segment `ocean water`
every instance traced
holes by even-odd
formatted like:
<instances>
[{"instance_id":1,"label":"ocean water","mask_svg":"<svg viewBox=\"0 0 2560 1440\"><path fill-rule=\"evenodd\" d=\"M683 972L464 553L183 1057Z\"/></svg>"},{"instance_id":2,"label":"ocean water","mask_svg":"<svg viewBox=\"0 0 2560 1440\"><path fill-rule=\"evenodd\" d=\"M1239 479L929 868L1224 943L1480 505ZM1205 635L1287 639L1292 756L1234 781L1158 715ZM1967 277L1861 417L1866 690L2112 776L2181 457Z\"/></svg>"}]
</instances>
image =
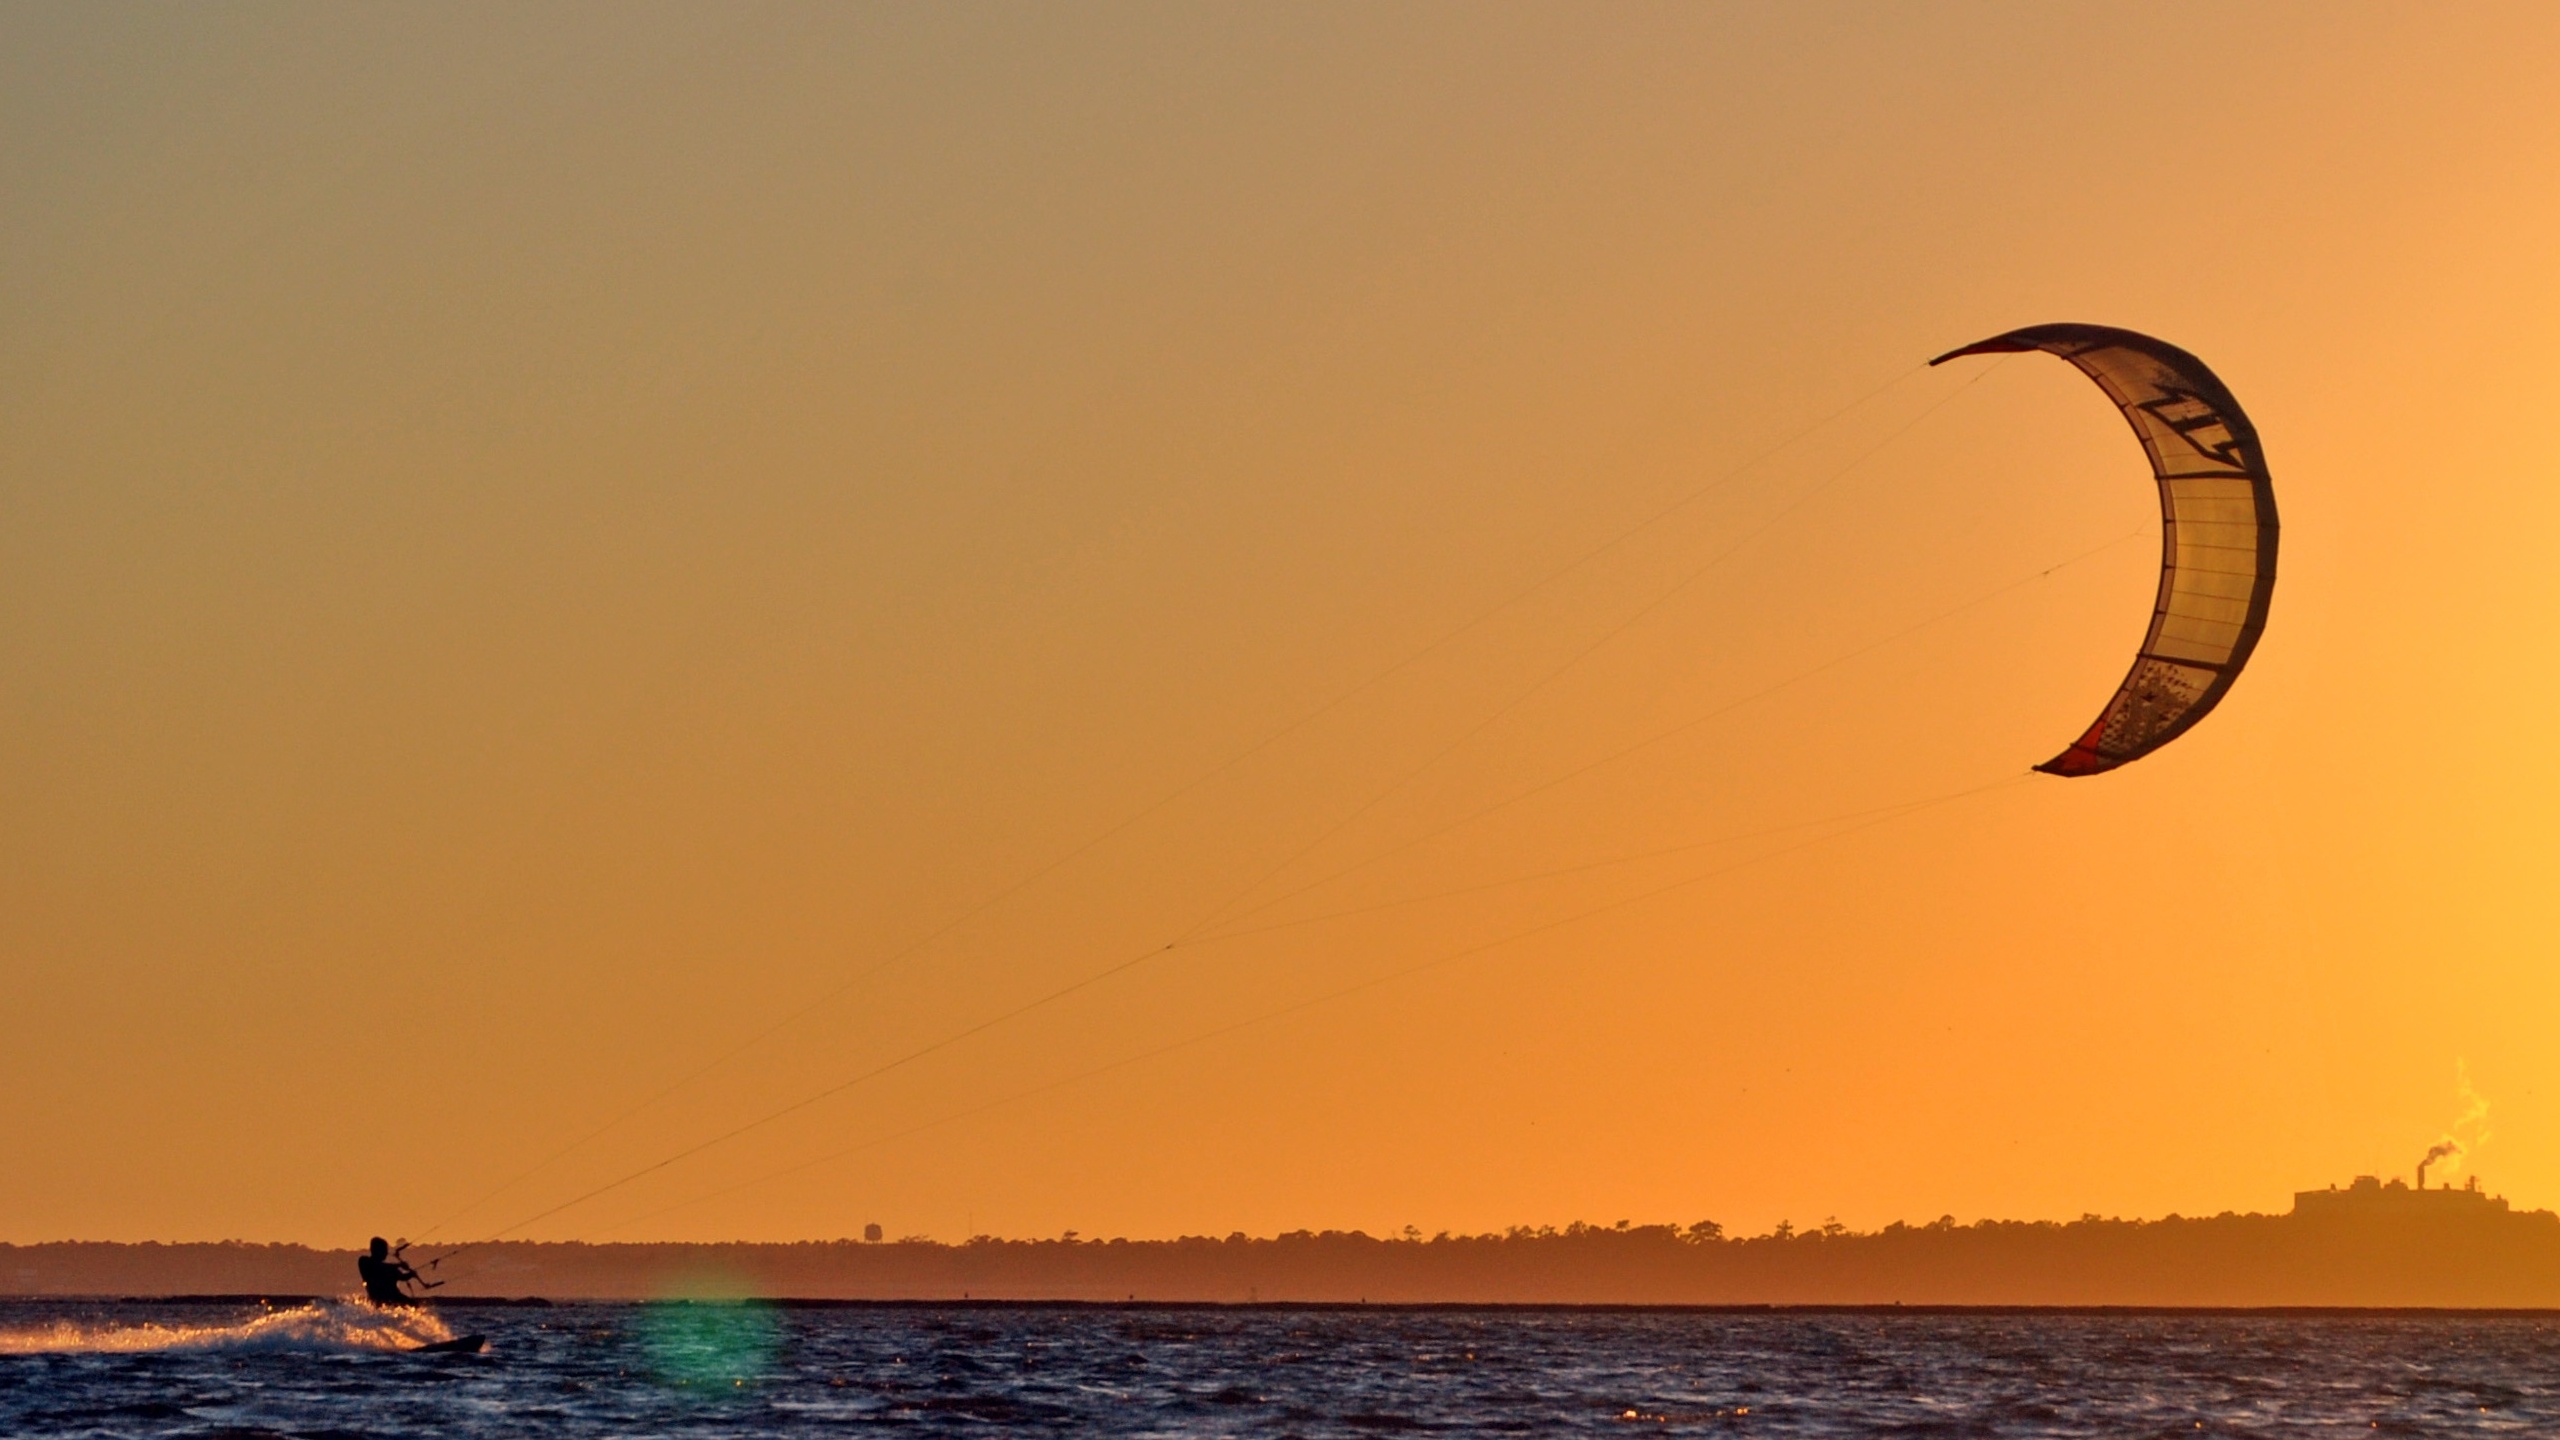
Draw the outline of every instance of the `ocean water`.
<instances>
[{"instance_id":1,"label":"ocean water","mask_svg":"<svg viewBox=\"0 0 2560 1440\"><path fill-rule=\"evenodd\" d=\"M0 1301L0 1434L54 1436L745 1436L826 1434L1159 1436L1598 1435L2073 1437L2560 1435L2560 1316L1864 1313L955 1306L569 1305L388 1315L346 1302L285 1306ZM463 1331L487 1333L489 1349L476 1357L402 1354L402 1347Z\"/></svg>"}]
</instances>

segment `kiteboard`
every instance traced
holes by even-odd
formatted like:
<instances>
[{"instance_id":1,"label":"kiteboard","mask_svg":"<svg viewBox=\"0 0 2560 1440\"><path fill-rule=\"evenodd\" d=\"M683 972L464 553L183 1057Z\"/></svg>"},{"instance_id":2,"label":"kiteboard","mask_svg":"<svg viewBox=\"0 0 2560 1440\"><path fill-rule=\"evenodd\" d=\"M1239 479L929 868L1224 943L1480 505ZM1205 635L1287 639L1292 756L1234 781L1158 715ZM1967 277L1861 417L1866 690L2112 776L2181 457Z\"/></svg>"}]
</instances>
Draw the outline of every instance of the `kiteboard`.
<instances>
[{"instance_id":1,"label":"kiteboard","mask_svg":"<svg viewBox=\"0 0 2560 1440\"><path fill-rule=\"evenodd\" d=\"M432 1354L477 1354L485 1347L486 1337L480 1334L469 1334L446 1340L410 1347L409 1353Z\"/></svg>"}]
</instances>

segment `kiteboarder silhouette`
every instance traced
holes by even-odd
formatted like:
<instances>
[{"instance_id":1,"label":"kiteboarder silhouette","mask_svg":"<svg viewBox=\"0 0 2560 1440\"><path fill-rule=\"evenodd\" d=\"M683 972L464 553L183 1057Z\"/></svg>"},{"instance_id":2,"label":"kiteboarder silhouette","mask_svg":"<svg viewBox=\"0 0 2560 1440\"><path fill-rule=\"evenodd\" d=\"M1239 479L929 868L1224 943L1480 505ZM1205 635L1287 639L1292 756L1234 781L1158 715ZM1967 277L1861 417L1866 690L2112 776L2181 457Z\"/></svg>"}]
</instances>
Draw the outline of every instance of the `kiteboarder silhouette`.
<instances>
[{"instance_id":1,"label":"kiteboarder silhouette","mask_svg":"<svg viewBox=\"0 0 2560 1440\"><path fill-rule=\"evenodd\" d=\"M419 1299L401 1288L412 1281L427 1289L435 1288L443 1282L425 1280L382 1236L371 1238L369 1254L358 1257L357 1266L369 1301L378 1306L414 1305Z\"/></svg>"}]
</instances>

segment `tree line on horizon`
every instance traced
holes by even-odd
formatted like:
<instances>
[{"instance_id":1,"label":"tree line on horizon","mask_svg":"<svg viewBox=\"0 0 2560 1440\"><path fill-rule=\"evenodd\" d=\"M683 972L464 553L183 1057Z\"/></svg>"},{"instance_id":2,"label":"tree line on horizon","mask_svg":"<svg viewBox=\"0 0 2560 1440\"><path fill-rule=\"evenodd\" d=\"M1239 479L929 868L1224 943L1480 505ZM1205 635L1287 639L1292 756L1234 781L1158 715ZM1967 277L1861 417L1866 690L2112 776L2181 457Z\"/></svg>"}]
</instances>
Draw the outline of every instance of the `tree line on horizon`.
<instances>
[{"instance_id":1,"label":"tree line on horizon","mask_svg":"<svg viewBox=\"0 0 2560 1440\"><path fill-rule=\"evenodd\" d=\"M814 1300L1567 1304L2431 1305L2560 1307L2560 1215L2485 1210L2334 1220L2231 1212L2202 1217L1901 1223L1862 1233L1833 1220L1802 1230L1782 1222L1761 1235L1731 1236L1714 1222L1516 1227L1478 1234L1330 1230L1168 1239L998 1238L705 1243L504 1241L471 1248L442 1267L437 1297L603 1299L796 1297ZM0 1248L0 1295L344 1296L355 1288L354 1252L285 1244L67 1242Z\"/></svg>"}]
</instances>

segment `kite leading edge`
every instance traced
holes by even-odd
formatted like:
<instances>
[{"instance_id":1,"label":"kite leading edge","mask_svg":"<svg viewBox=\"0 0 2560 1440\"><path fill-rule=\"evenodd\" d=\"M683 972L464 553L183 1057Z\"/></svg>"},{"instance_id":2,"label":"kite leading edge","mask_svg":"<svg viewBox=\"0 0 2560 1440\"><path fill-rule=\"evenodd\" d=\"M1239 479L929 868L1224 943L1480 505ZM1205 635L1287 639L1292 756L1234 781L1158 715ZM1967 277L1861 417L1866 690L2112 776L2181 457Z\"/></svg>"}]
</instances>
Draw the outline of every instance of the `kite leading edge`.
<instances>
[{"instance_id":1,"label":"kite leading edge","mask_svg":"<svg viewBox=\"0 0 2560 1440\"><path fill-rule=\"evenodd\" d=\"M2049 324L2016 330L1940 355L1932 366L1963 356L2041 350L2068 360L2089 376L2120 408L2144 447L2159 483L2163 515L2163 565L2152 622L2130 671L2099 717L2077 741L2036 770L2068 777L2102 773L2140 758L2179 736L2213 709L2236 679L2264 631L2275 577L2279 523L2270 479L2256 431L2230 392L2200 359L2177 347L2133 331L2095 325Z\"/></svg>"}]
</instances>

